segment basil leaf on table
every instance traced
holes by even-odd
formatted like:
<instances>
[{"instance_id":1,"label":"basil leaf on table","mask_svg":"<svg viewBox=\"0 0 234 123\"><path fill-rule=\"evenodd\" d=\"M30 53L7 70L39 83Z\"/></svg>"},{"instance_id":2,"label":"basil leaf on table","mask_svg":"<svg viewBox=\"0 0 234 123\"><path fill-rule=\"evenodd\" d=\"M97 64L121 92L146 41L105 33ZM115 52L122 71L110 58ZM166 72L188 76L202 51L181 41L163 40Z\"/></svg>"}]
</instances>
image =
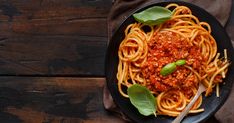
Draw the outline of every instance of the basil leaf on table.
<instances>
[{"instance_id":1,"label":"basil leaf on table","mask_svg":"<svg viewBox=\"0 0 234 123\"><path fill-rule=\"evenodd\" d=\"M141 12L133 14L133 16L137 21L147 25L157 25L162 23L170 19L172 15L172 13L169 9L159 6L154 6L152 7L147 9Z\"/></svg>"},{"instance_id":2,"label":"basil leaf on table","mask_svg":"<svg viewBox=\"0 0 234 123\"><path fill-rule=\"evenodd\" d=\"M133 85L127 89L127 92L129 96L131 102L138 110L141 114L145 116L154 115L156 116L156 102L155 98L151 92L145 87L138 84L135 84Z\"/></svg>"}]
</instances>

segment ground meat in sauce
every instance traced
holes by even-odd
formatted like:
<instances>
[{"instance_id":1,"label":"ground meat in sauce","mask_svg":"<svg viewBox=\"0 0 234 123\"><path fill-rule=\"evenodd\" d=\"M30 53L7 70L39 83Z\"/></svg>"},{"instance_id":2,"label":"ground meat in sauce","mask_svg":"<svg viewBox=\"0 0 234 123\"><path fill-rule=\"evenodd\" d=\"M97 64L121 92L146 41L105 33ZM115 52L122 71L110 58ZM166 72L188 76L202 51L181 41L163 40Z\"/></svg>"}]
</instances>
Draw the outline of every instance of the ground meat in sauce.
<instances>
[{"instance_id":1,"label":"ground meat in sauce","mask_svg":"<svg viewBox=\"0 0 234 123\"><path fill-rule=\"evenodd\" d=\"M148 85L147 85L150 90L158 92L166 91L173 88L188 88L192 86L197 85L198 81L195 75L191 74L190 70L189 70L183 66L181 66L177 67L176 71L166 76L162 76L159 71L163 68L162 67L169 63L174 62L180 59L184 59L186 60L186 64L192 67L196 70L199 70L203 59L201 55L201 51L200 50L197 46L193 45L193 46L184 38L183 38L177 34L172 32L166 32L162 33L154 34L154 36L151 41L150 40L148 44L149 50L147 60L142 67L142 71L143 75L150 84Z\"/></svg>"}]
</instances>

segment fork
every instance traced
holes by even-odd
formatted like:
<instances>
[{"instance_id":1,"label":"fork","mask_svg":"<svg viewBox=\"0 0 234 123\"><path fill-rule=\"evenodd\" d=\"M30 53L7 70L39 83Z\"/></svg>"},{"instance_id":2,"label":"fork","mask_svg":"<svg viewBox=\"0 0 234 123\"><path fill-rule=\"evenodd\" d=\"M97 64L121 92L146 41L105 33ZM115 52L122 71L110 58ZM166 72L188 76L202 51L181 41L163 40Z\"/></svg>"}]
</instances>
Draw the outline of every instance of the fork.
<instances>
[{"instance_id":1,"label":"fork","mask_svg":"<svg viewBox=\"0 0 234 123\"><path fill-rule=\"evenodd\" d=\"M185 108L176 118L172 123L180 123L183 119L188 113L191 108L199 97L205 90L206 92L206 89L204 85L200 82L199 81L199 86L198 90L196 94L192 100Z\"/></svg>"}]
</instances>

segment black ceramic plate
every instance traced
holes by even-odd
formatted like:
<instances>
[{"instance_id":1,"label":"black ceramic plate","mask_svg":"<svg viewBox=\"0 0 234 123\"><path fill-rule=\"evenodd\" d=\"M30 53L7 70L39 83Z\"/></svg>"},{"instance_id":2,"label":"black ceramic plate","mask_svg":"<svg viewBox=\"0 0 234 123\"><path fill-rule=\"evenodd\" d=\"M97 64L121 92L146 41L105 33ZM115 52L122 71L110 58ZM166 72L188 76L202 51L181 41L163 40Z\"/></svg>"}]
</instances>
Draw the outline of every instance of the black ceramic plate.
<instances>
[{"instance_id":1,"label":"black ceramic plate","mask_svg":"<svg viewBox=\"0 0 234 123\"><path fill-rule=\"evenodd\" d=\"M183 121L185 123L189 123L200 122L205 120L211 116L223 105L227 98L229 94L232 87L232 83L234 80L233 74L234 76L234 53L232 45L230 39L221 24L211 15L203 9L199 7L189 3L181 2L174 2L175 3L189 7L194 15L198 17L200 21L204 21L209 23L212 29L212 36L216 39L218 47L218 52L223 53L223 49L227 49L228 53L228 58L232 61L232 65L230 66L228 71L227 76L224 80L225 84L221 85L220 97L218 99L213 91L212 95L203 99L203 102L201 107L205 109L205 111L201 113L194 115L190 115L186 117ZM174 118L166 116L157 116L159 117L149 116L147 117L140 114L138 112L133 106L130 102L128 98L125 98L118 92L116 75L117 71L118 59L118 48L120 44L124 37L124 31L127 26L131 23L135 22L135 21L131 14L121 25L117 30L109 43L106 59L106 76L107 84L114 101L127 116L134 121L140 123L170 123ZM157 5L158 6L165 6L172 2L163 2L157 3L146 6L135 11L138 12L150 7Z\"/></svg>"}]
</instances>

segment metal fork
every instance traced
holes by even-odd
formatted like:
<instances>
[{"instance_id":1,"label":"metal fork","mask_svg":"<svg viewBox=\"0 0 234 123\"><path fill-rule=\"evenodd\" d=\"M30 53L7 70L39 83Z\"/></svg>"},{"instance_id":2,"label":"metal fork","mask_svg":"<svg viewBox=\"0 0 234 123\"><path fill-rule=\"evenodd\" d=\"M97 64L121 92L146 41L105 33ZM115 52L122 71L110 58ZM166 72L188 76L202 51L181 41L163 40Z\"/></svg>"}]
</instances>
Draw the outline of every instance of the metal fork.
<instances>
[{"instance_id":1,"label":"metal fork","mask_svg":"<svg viewBox=\"0 0 234 123\"><path fill-rule=\"evenodd\" d=\"M180 123L187 114L196 101L199 97L206 89L206 87L200 82L199 81L199 86L198 90L196 94L192 100L185 108L176 118L172 123Z\"/></svg>"}]
</instances>

